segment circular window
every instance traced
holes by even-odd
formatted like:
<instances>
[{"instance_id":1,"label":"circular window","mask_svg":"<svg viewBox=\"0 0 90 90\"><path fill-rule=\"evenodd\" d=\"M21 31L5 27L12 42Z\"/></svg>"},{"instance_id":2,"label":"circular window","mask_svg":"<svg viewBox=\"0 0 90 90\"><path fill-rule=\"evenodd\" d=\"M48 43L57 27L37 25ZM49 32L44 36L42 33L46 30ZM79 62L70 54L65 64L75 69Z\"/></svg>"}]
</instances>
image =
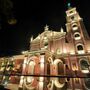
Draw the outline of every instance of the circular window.
<instances>
[{"instance_id":1,"label":"circular window","mask_svg":"<svg viewBox=\"0 0 90 90\"><path fill-rule=\"evenodd\" d=\"M57 55L58 54L61 54L61 52L59 48L56 50Z\"/></svg>"}]
</instances>

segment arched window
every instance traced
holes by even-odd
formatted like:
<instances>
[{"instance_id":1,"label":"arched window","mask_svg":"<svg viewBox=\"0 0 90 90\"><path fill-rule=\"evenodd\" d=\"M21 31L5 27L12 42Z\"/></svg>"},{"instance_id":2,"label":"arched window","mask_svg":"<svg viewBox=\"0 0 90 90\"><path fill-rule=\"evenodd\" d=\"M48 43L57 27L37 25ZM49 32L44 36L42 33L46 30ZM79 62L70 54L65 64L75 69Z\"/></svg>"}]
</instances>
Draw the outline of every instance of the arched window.
<instances>
[{"instance_id":1,"label":"arched window","mask_svg":"<svg viewBox=\"0 0 90 90\"><path fill-rule=\"evenodd\" d=\"M80 63L81 71L84 73L89 73L89 65L88 61L84 60L81 60Z\"/></svg>"},{"instance_id":2,"label":"arched window","mask_svg":"<svg viewBox=\"0 0 90 90\"><path fill-rule=\"evenodd\" d=\"M87 90L90 90L90 78L84 78L85 84L86 89L87 87Z\"/></svg>"},{"instance_id":3,"label":"arched window","mask_svg":"<svg viewBox=\"0 0 90 90\"><path fill-rule=\"evenodd\" d=\"M45 41L44 46L48 46L48 42L46 42Z\"/></svg>"},{"instance_id":4,"label":"arched window","mask_svg":"<svg viewBox=\"0 0 90 90\"><path fill-rule=\"evenodd\" d=\"M64 74L64 64L60 62L57 64L58 75Z\"/></svg>"},{"instance_id":5,"label":"arched window","mask_svg":"<svg viewBox=\"0 0 90 90\"><path fill-rule=\"evenodd\" d=\"M48 42L48 40L47 36L44 36L44 42Z\"/></svg>"},{"instance_id":6,"label":"arched window","mask_svg":"<svg viewBox=\"0 0 90 90\"><path fill-rule=\"evenodd\" d=\"M77 31L74 35L75 40L79 40L81 37L80 38L80 33L78 32Z\"/></svg>"},{"instance_id":7,"label":"arched window","mask_svg":"<svg viewBox=\"0 0 90 90\"><path fill-rule=\"evenodd\" d=\"M47 62L47 74L50 75L50 64L51 63Z\"/></svg>"},{"instance_id":8,"label":"arched window","mask_svg":"<svg viewBox=\"0 0 90 90\"><path fill-rule=\"evenodd\" d=\"M80 59L80 65L82 73L86 73L87 75L87 78L85 78L84 79L84 83L86 90L89 90L90 88L90 78L88 78L88 76L89 77L87 73L89 73L89 63L86 59L82 59L81 61Z\"/></svg>"},{"instance_id":9,"label":"arched window","mask_svg":"<svg viewBox=\"0 0 90 90\"><path fill-rule=\"evenodd\" d=\"M80 35L79 34L75 34L75 37L79 37Z\"/></svg>"},{"instance_id":10,"label":"arched window","mask_svg":"<svg viewBox=\"0 0 90 90\"><path fill-rule=\"evenodd\" d=\"M56 70L56 75L64 75L64 65L61 59L55 59L53 65L54 63L55 72ZM64 78L60 78L56 77L54 83L57 88L61 88L64 87L65 83L64 81L66 80Z\"/></svg>"},{"instance_id":11,"label":"arched window","mask_svg":"<svg viewBox=\"0 0 90 90\"><path fill-rule=\"evenodd\" d=\"M83 50L83 46L82 45L78 45L77 48L79 50Z\"/></svg>"},{"instance_id":12,"label":"arched window","mask_svg":"<svg viewBox=\"0 0 90 90\"><path fill-rule=\"evenodd\" d=\"M48 39L45 35L44 40L44 47L47 48L48 46Z\"/></svg>"},{"instance_id":13,"label":"arched window","mask_svg":"<svg viewBox=\"0 0 90 90\"><path fill-rule=\"evenodd\" d=\"M35 64L35 63L32 59L30 62L29 60L28 69L29 67L28 73L33 74L34 74Z\"/></svg>"},{"instance_id":14,"label":"arched window","mask_svg":"<svg viewBox=\"0 0 90 90\"><path fill-rule=\"evenodd\" d=\"M78 30L78 26L77 23L73 23L72 26L73 31L74 30Z\"/></svg>"},{"instance_id":15,"label":"arched window","mask_svg":"<svg viewBox=\"0 0 90 90\"><path fill-rule=\"evenodd\" d=\"M76 18L73 14L73 16L71 16L71 22L74 23L76 22Z\"/></svg>"},{"instance_id":16,"label":"arched window","mask_svg":"<svg viewBox=\"0 0 90 90\"><path fill-rule=\"evenodd\" d=\"M71 16L71 20L74 20L76 18L73 16Z\"/></svg>"},{"instance_id":17,"label":"arched window","mask_svg":"<svg viewBox=\"0 0 90 90\"><path fill-rule=\"evenodd\" d=\"M77 46L77 50L78 54L84 54L84 48L82 44L78 44Z\"/></svg>"}]
</instances>

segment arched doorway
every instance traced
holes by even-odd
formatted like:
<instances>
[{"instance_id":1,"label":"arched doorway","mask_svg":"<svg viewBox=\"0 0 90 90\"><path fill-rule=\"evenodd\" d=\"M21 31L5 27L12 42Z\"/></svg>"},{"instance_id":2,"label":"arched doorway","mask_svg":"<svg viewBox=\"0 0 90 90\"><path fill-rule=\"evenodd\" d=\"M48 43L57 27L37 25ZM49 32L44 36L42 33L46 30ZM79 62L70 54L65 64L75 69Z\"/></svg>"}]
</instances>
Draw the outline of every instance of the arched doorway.
<instances>
[{"instance_id":1,"label":"arched doorway","mask_svg":"<svg viewBox=\"0 0 90 90\"><path fill-rule=\"evenodd\" d=\"M90 78L84 78L85 84L86 89L87 87L87 90L90 90Z\"/></svg>"},{"instance_id":2,"label":"arched doorway","mask_svg":"<svg viewBox=\"0 0 90 90\"><path fill-rule=\"evenodd\" d=\"M56 75L64 75L64 65L61 59L55 59L54 61L54 65L56 69ZM55 79L54 83L57 88L61 88L64 87L65 83L65 79L63 78L57 78L59 77L55 78Z\"/></svg>"},{"instance_id":3,"label":"arched doorway","mask_svg":"<svg viewBox=\"0 0 90 90\"><path fill-rule=\"evenodd\" d=\"M51 73L52 67L50 67L54 64L53 63L52 57L48 57L47 64L47 75L51 75ZM47 90L53 90L54 82L52 78L51 77L47 77Z\"/></svg>"},{"instance_id":4,"label":"arched doorway","mask_svg":"<svg viewBox=\"0 0 90 90\"><path fill-rule=\"evenodd\" d=\"M87 78L84 78L84 85L86 89L86 90L90 90L90 78L87 77L89 77L88 74L90 70L89 69L89 63L87 59L83 59L81 60L80 61L80 66L82 73L86 74Z\"/></svg>"},{"instance_id":5,"label":"arched doorway","mask_svg":"<svg viewBox=\"0 0 90 90\"><path fill-rule=\"evenodd\" d=\"M76 45L77 53L80 54L84 54L85 53L84 49L84 45L80 43Z\"/></svg>"},{"instance_id":6,"label":"arched doorway","mask_svg":"<svg viewBox=\"0 0 90 90\"><path fill-rule=\"evenodd\" d=\"M89 65L88 61L83 59L84 60L80 60L80 65L82 73L89 73Z\"/></svg>"},{"instance_id":7,"label":"arched doorway","mask_svg":"<svg viewBox=\"0 0 90 90\"><path fill-rule=\"evenodd\" d=\"M39 60L39 57L35 56L32 56L28 58L27 63L27 74L28 76L25 76L24 79L24 83L23 88L26 90L33 90L37 88L38 83L37 78L33 76L29 76L30 75L34 75L36 70L36 66Z\"/></svg>"}]
</instances>

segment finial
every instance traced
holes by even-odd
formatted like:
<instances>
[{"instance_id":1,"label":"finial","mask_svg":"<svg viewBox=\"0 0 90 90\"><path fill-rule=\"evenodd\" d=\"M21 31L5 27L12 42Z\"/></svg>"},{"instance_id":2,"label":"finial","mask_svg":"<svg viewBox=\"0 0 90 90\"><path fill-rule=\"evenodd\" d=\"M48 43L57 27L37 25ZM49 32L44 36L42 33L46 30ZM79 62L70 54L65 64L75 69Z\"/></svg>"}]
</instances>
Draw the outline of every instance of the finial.
<instances>
[{"instance_id":1,"label":"finial","mask_svg":"<svg viewBox=\"0 0 90 90\"><path fill-rule=\"evenodd\" d=\"M61 28L61 33L65 32L64 31L62 27Z\"/></svg>"},{"instance_id":2,"label":"finial","mask_svg":"<svg viewBox=\"0 0 90 90\"><path fill-rule=\"evenodd\" d=\"M46 23L46 27L45 25L44 29L46 31L50 30L49 29L49 27Z\"/></svg>"},{"instance_id":3,"label":"finial","mask_svg":"<svg viewBox=\"0 0 90 90\"><path fill-rule=\"evenodd\" d=\"M33 40L33 36L31 36L30 42L34 41Z\"/></svg>"},{"instance_id":4,"label":"finial","mask_svg":"<svg viewBox=\"0 0 90 90\"><path fill-rule=\"evenodd\" d=\"M38 34L38 39L40 39L40 34Z\"/></svg>"},{"instance_id":5,"label":"finial","mask_svg":"<svg viewBox=\"0 0 90 90\"><path fill-rule=\"evenodd\" d=\"M71 3L69 2L67 5L69 10L71 7Z\"/></svg>"}]
</instances>

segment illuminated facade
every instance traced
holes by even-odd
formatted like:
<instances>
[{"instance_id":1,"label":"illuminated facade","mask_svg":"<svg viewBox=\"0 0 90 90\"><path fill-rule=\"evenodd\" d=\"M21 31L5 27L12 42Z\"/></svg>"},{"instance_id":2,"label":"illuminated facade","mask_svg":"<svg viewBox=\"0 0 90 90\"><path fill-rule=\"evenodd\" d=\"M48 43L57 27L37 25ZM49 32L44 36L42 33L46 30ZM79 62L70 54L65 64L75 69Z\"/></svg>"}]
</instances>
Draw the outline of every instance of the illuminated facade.
<instances>
[{"instance_id":1,"label":"illuminated facade","mask_svg":"<svg viewBox=\"0 0 90 90\"><path fill-rule=\"evenodd\" d=\"M71 8L66 11L66 28L67 32L64 32L63 28L61 28L60 32L49 30L49 27L46 25L44 29L44 32L39 35L34 39L31 36L30 45L30 51L27 51L23 52L23 55L19 55L8 58L0 58L3 60L0 60L1 65L0 72L1 73L11 74L13 76L1 76L0 82L3 84L13 85L17 85L18 89L23 90L90 90L90 78L82 78L84 77L88 77L90 74L90 38L87 32L83 23L83 19L79 16L79 14L76 10L76 8ZM17 75L23 75L19 77ZM16 75L16 76L13 75L17 74ZM9 79L4 79L7 78Z\"/></svg>"}]
</instances>

